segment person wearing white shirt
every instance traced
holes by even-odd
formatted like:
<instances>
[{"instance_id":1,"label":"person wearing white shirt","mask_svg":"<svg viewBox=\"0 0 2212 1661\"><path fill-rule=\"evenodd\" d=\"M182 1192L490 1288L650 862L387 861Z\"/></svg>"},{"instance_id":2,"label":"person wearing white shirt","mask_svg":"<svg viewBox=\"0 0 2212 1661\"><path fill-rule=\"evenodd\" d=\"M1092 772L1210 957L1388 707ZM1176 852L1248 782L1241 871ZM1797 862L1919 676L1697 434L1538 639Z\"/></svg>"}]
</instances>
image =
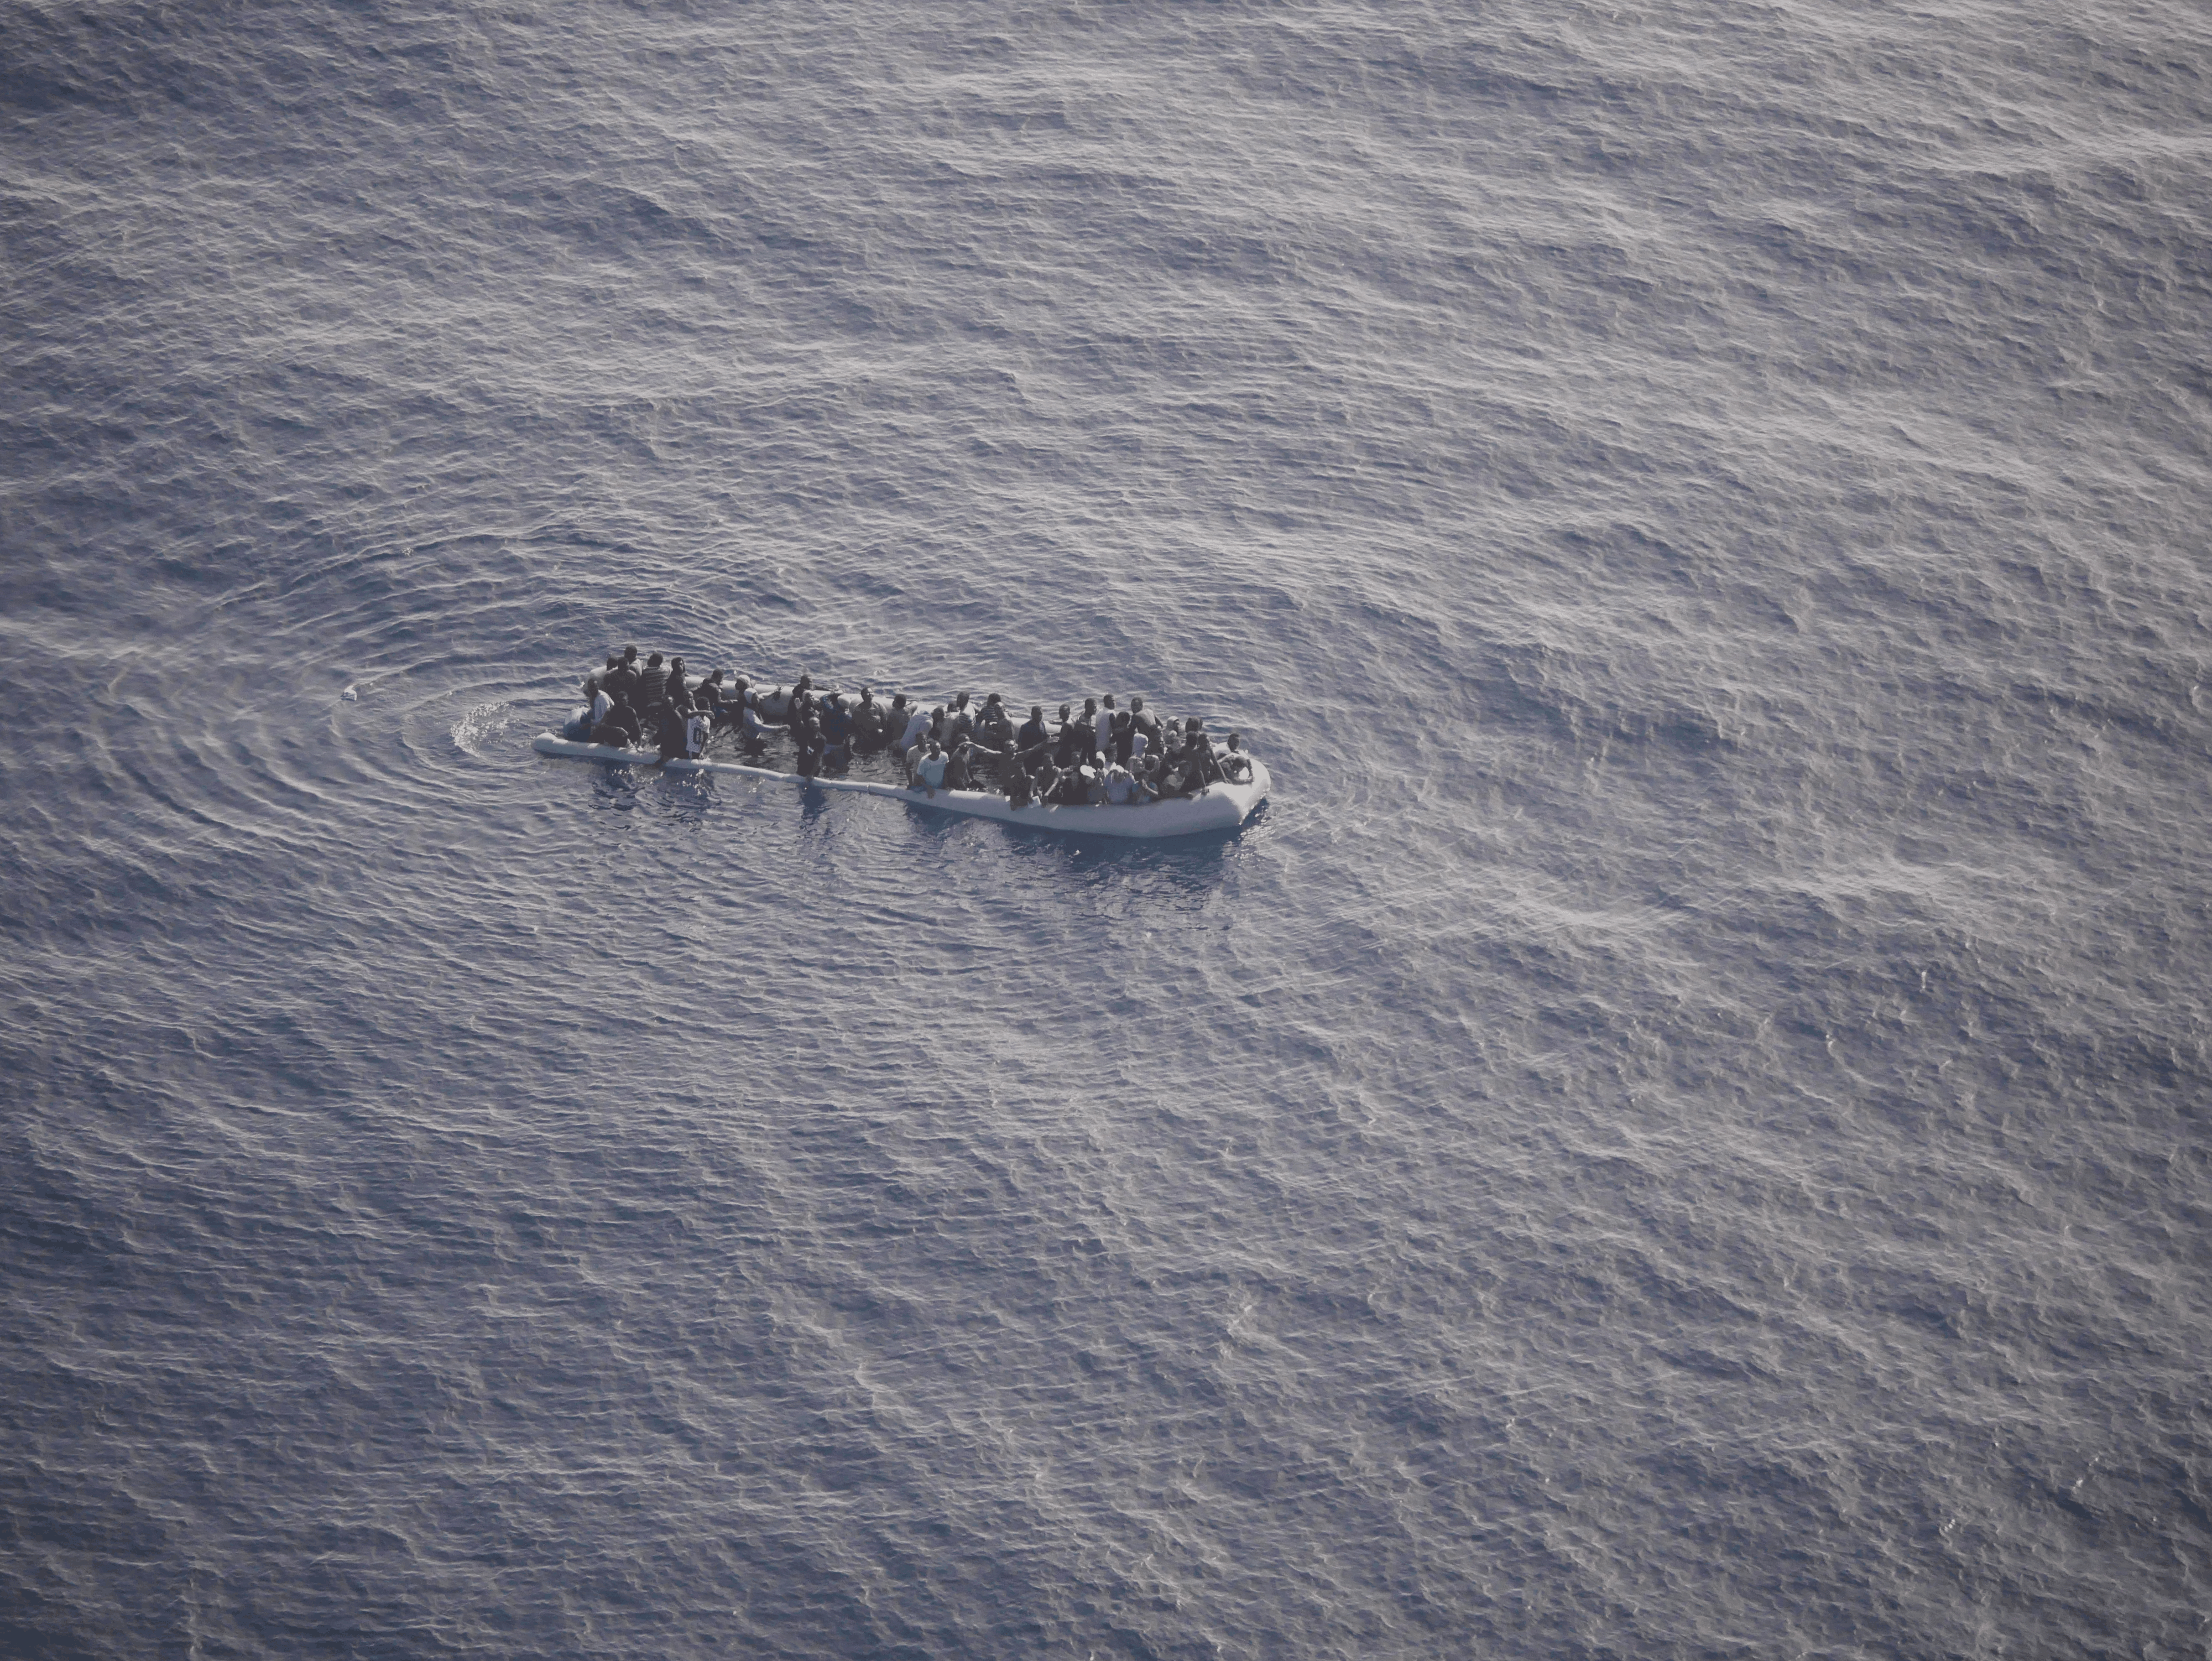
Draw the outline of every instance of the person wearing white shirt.
<instances>
[{"instance_id":1,"label":"person wearing white shirt","mask_svg":"<svg viewBox=\"0 0 2212 1661\"><path fill-rule=\"evenodd\" d=\"M937 790L944 787L947 766L947 760L939 744L933 740L928 744L926 754L915 764L915 773L920 785L927 794L933 796Z\"/></svg>"}]
</instances>

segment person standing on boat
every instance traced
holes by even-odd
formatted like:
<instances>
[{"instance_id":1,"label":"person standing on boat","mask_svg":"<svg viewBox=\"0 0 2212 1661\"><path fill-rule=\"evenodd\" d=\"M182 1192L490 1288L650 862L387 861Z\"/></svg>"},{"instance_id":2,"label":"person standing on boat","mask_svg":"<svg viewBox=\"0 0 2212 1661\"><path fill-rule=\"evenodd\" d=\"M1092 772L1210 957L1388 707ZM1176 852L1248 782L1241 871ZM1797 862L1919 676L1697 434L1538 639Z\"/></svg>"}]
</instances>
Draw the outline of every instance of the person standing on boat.
<instances>
[{"instance_id":1,"label":"person standing on boat","mask_svg":"<svg viewBox=\"0 0 2212 1661\"><path fill-rule=\"evenodd\" d=\"M680 710L688 712L691 706L690 696L687 684L684 658L675 655L669 662L663 695Z\"/></svg>"},{"instance_id":2,"label":"person standing on boat","mask_svg":"<svg viewBox=\"0 0 2212 1661\"><path fill-rule=\"evenodd\" d=\"M657 705L652 715L661 760L665 762L684 757L688 750L688 737L685 717L665 699Z\"/></svg>"},{"instance_id":3,"label":"person standing on boat","mask_svg":"<svg viewBox=\"0 0 2212 1661\"><path fill-rule=\"evenodd\" d=\"M665 672L661 654L654 653L648 655L645 668L639 672L634 703L642 715L654 716L665 697Z\"/></svg>"},{"instance_id":4,"label":"person standing on boat","mask_svg":"<svg viewBox=\"0 0 2212 1661\"><path fill-rule=\"evenodd\" d=\"M1044 718L1042 706L1032 704L1028 721L1018 729L1014 740L1018 750L1024 752L1031 751L1049 743L1050 733Z\"/></svg>"},{"instance_id":5,"label":"person standing on boat","mask_svg":"<svg viewBox=\"0 0 2212 1661\"><path fill-rule=\"evenodd\" d=\"M957 695L951 709L945 712L945 719L942 739L949 755L961 743L975 735L975 712L968 707L971 694L963 691Z\"/></svg>"},{"instance_id":6,"label":"person standing on boat","mask_svg":"<svg viewBox=\"0 0 2212 1661\"><path fill-rule=\"evenodd\" d=\"M854 737L856 746L872 749L880 745L884 739L886 722L884 710L869 686L864 684L860 691L858 704L854 713Z\"/></svg>"},{"instance_id":7,"label":"person standing on boat","mask_svg":"<svg viewBox=\"0 0 2212 1661\"><path fill-rule=\"evenodd\" d=\"M1030 776L1023 765L1018 752L1010 742L1000 752L998 772L1001 788L1011 806L1018 809L1029 806L1033 795Z\"/></svg>"},{"instance_id":8,"label":"person standing on boat","mask_svg":"<svg viewBox=\"0 0 2212 1661\"><path fill-rule=\"evenodd\" d=\"M817 777L821 770L825 749L818 721L810 716L794 733L796 746L795 770L805 778Z\"/></svg>"},{"instance_id":9,"label":"person standing on boat","mask_svg":"<svg viewBox=\"0 0 2212 1661\"><path fill-rule=\"evenodd\" d=\"M1114 694L1104 695L1102 707L1095 710L1093 716L1096 750L1108 763L1115 759L1114 729L1117 714Z\"/></svg>"},{"instance_id":10,"label":"person standing on boat","mask_svg":"<svg viewBox=\"0 0 2212 1661\"><path fill-rule=\"evenodd\" d=\"M1065 769L1075 761L1079 745L1088 741L1089 733L1084 727L1070 717L1070 705L1064 703L1059 707L1054 760L1056 767Z\"/></svg>"},{"instance_id":11,"label":"person standing on boat","mask_svg":"<svg viewBox=\"0 0 2212 1661\"><path fill-rule=\"evenodd\" d=\"M618 703L629 704L634 711L639 705L638 687L637 648L629 645L602 678L602 685Z\"/></svg>"},{"instance_id":12,"label":"person standing on boat","mask_svg":"<svg viewBox=\"0 0 2212 1661\"><path fill-rule=\"evenodd\" d=\"M912 753L930 728L930 716L917 704L906 709L905 727L896 747L903 753ZM905 701L905 695L900 694L894 706L895 712Z\"/></svg>"},{"instance_id":13,"label":"person standing on boat","mask_svg":"<svg viewBox=\"0 0 2212 1661\"><path fill-rule=\"evenodd\" d=\"M994 751L1002 751L1012 735L1012 723L1004 706L1000 694L993 691L987 699L985 706L977 721L977 734L980 739Z\"/></svg>"},{"instance_id":14,"label":"person standing on boat","mask_svg":"<svg viewBox=\"0 0 2212 1661\"><path fill-rule=\"evenodd\" d=\"M1161 732L1158 719L1146 710L1144 697L1139 695L1132 697L1129 714L1129 754L1135 755L1150 751L1157 756L1160 748Z\"/></svg>"}]
</instances>

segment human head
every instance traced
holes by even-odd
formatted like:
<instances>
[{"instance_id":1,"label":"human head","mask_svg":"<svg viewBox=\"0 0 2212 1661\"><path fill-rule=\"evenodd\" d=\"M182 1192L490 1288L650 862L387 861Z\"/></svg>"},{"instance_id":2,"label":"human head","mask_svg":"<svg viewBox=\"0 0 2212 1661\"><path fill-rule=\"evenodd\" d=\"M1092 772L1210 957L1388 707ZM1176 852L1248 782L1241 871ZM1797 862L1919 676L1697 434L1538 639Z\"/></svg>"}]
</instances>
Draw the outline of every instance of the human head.
<instances>
[{"instance_id":1,"label":"human head","mask_svg":"<svg viewBox=\"0 0 2212 1661\"><path fill-rule=\"evenodd\" d=\"M1093 697L1087 697L1085 701L1085 715L1089 715L1097 714L1098 706L1097 699Z\"/></svg>"},{"instance_id":2,"label":"human head","mask_svg":"<svg viewBox=\"0 0 2212 1661\"><path fill-rule=\"evenodd\" d=\"M958 709L965 707L969 703L971 694L964 691L957 695L954 708Z\"/></svg>"},{"instance_id":3,"label":"human head","mask_svg":"<svg viewBox=\"0 0 2212 1661\"><path fill-rule=\"evenodd\" d=\"M1109 694L1104 696L1103 702L1104 709L1110 711L1116 709L1115 695Z\"/></svg>"},{"instance_id":4,"label":"human head","mask_svg":"<svg viewBox=\"0 0 2212 1661\"><path fill-rule=\"evenodd\" d=\"M679 654L670 659L670 666L672 669L682 669L684 666L684 660Z\"/></svg>"},{"instance_id":5,"label":"human head","mask_svg":"<svg viewBox=\"0 0 2212 1661\"><path fill-rule=\"evenodd\" d=\"M931 739L927 744L927 754L931 757L935 758L942 754L942 747L939 742L934 739Z\"/></svg>"},{"instance_id":6,"label":"human head","mask_svg":"<svg viewBox=\"0 0 2212 1661\"><path fill-rule=\"evenodd\" d=\"M872 689L867 685L864 684L860 691L860 700L864 704L873 701L873 694Z\"/></svg>"},{"instance_id":7,"label":"human head","mask_svg":"<svg viewBox=\"0 0 2212 1661\"><path fill-rule=\"evenodd\" d=\"M1226 742L1227 748L1233 751L1241 749L1241 733L1232 731L1228 736Z\"/></svg>"},{"instance_id":8,"label":"human head","mask_svg":"<svg viewBox=\"0 0 2212 1661\"><path fill-rule=\"evenodd\" d=\"M623 652L623 661L627 662L634 662L638 655L638 649L633 645L626 645Z\"/></svg>"},{"instance_id":9,"label":"human head","mask_svg":"<svg viewBox=\"0 0 2212 1661\"><path fill-rule=\"evenodd\" d=\"M1071 713L1071 706L1064 702L1059 708L1058 714L1060 718L1064 721L1069 717Z\"/></svg>"},{"instance_id":10,"label":"human head","mask_svg":"<svg viewBox=\"0 0 2212 1661\"><path fill-rule=\"evenodd\" d=\"M1032 704L1030 713L1031 720L1042 720L1043 712L1042 705Z\"/></svg>"},{"instance_id":11,"label":"human head","mask_svg":"<svg viewBox=\"0 0 2212 1661\"><path fill-rule=\"evenodd\" d=\"M1142 695L1136 695L1132 697L1130 707L1133 713L1141 711L1145 706L1145 701Z\"/></svg>"},{"instance_id":12,"label":"human head","mask_svg":"<svg viewBox=\"0 0 2212 1661\"><path fill-rule=\"evenodd\" d=\"M663 660L662 655L657 652L649 654L647 660L647 668L661 666Z\"/></svg>"},{"instance_id":13,"label":"human head","mask_svg":"<svg viewBox=\"0 0 2212 1661\"><path fill-rule=\"evenodd\" d=\"M605 655L605 666L608 669L611 669L618 666L622 660L618 653L610 650Z\"/></svg>"},{"instance_id":14,"label":"human head","mask_svg":"<svg viewBox=\"0 0 2212 1661\"><path fill-rule=\"evenodd\" d=\"M1190 733L1201 733L1203 724L1200 718L1194 716L1186 720L1185 731Z\"/></svg>"},{"instance_id":15,"label":"human head","mask_svg":"<svg viewBox=\"0 0 2212 1661\"><path fill-rule=\"evenodd\" d=\"M719 684L724 680L724 672L719 668L711 672L708 678L709 684Z\"/></svg>"},{"instance_id":16,"label":"human head","mask_svg":"<svg viewBox=\"0 0 2212 1661\"><path fill-rule=\"evenodd\" d=\"M988 695L986 701L987 706L999 705L1002 703L1001 695L995 691Z\"/></svg>"}]
</instances>

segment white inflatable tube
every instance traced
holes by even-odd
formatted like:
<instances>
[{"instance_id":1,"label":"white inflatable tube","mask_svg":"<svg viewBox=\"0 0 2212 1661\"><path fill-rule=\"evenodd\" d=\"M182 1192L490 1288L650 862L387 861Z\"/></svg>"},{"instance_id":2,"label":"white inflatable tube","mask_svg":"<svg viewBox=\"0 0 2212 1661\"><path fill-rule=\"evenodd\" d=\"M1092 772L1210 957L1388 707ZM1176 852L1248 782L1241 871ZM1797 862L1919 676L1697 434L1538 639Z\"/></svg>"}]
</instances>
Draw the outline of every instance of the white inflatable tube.
<instances>
[{"instance_id":1,"label":"white inflatable tube","mask_svg":"<svg viewBox=\"0 0 2212 1661\"><path fill-rule=\"evenodd\" d=\"M907 789L884 783L829 777L814 778L730 762L675 759L665 764L667 774L724 774L772 782L886 798L928 810L1059 832L1149 840L1230 830L1242 825L1267 798L1272 781L1264 765L1254 760L1252 779L1240 783L1213 783L1199 794L1134 806L1034 805L1019 808L995 792ZM634 765L659 765L657 751L575 742L547 733L535 739L532 749L544 755Z\"/></svg>"}]
</instances>

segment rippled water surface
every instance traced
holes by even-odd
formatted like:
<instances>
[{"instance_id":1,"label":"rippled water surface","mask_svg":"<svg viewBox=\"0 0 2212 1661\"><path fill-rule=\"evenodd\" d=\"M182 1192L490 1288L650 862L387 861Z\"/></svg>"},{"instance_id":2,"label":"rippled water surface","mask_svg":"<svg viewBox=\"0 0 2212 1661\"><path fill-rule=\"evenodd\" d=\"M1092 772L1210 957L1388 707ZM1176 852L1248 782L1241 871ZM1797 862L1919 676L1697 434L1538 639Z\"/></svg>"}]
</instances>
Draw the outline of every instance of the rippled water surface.
<instances>
[{"instance_id":1,"label":"rippled water surface","mask_svg":"<svg viewBox=\"0 0 2212 1661\"><path fill-rule=\"evenodd\" d=\"M2192 4L898 7L0 4L0 694L11 717L0 897L0 1648L32 1656L2201 1656L2212 1638L2212 1176L2207 1163L2212 702L2212 23ZM1060 701L1112 691L1247 733L1275 795L1238 836L1124 849L750 782L624 775L532 753L596 654L627 642L759 674Z\"/></svg>"}]
</instances>

